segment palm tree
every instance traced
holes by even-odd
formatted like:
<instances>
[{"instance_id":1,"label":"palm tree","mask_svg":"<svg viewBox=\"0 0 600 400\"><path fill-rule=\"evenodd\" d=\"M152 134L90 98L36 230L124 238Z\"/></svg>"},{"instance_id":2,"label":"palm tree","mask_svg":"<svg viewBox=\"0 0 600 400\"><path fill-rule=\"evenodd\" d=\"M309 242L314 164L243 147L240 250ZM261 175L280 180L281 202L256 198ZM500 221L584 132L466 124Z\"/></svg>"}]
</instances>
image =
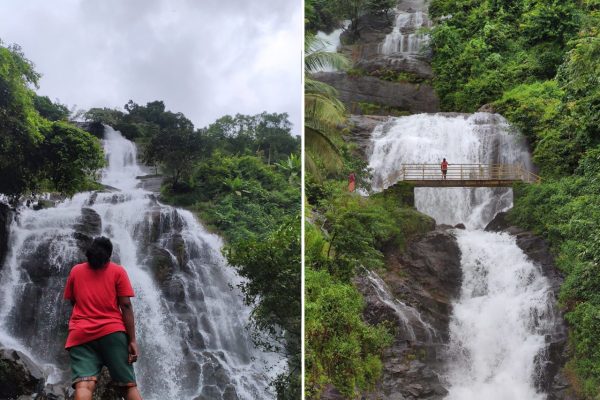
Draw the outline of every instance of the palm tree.
<instances>
[{"instance_id":1,"label":"palm tree","mask_svg":"<svg viewBox=\"0 0 600 400\"><path fill-rule=\"evenodd\" d=\"M327 84L312 78L311 74L320 71L326 67L332 67L336 69L344 69L348 67L349 63L348 59L342 54L324 51L325 43L313 34L307 33L305 44L305 57L304 61L305 77L305 127L306 165L307 169L316 176L320 176L315 161L317 157L321 159L327 171L338 171L342 163L339 150L331 138L337 134L336 127L346 121L345 106L338 98L336 89Z\"/></svg>"}]
</instances>

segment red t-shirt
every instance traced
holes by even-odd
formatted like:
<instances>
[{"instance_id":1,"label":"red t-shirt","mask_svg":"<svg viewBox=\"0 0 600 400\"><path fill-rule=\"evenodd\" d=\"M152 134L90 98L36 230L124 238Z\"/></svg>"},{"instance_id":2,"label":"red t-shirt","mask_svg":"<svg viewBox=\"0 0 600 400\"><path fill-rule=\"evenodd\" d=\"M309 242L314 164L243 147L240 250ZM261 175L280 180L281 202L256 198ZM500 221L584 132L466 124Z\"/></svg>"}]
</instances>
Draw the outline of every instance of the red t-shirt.
<instances>
[{"instance_id":1,"label":"red t-shirt","mask_svg":"<svg viewBox=\"0 0 600 400\"><path fill-rule=\"evenodd\" d=\"M65 347L70 348L99 338L112 333L121 331L126 332L121 311L118 305L118 297L134 297L134 292L127 274L123 267L110 261L107 266L97 270L92 269L87 263L77 264L71 270L65 287L64 298L75 302L69 323L69 332Z\"/></svg>"}]
</instances>

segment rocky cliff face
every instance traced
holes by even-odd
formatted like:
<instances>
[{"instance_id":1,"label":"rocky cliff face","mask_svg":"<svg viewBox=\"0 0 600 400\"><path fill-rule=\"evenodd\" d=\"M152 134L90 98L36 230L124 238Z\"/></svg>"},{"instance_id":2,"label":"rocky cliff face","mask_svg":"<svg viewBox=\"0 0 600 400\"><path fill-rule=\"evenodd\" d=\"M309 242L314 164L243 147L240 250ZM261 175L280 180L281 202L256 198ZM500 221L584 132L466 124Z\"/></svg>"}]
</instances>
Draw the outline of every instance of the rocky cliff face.
<instances>
[{"instance_id":1,"label":"rocky cliff face","mask_svg":"<svg viewBox=\"0 0 600 400\"><path fill-rule=\"evenodd\" d=\"M448 339L448 326L452 300L459 295L461 280L460 251L454 237L450 231L444 228L438 228L412 241L405 250L391 247L385 251L386 270L379 273L383 286L392 298L387 298L373 283L373 278L368 275L359 276L354 282L365 297L366 305L364 316L367 321L374 324L386 321L397 327L393 344L383 354L383 376L375 391L366 395L367 399L401 400L422 399L441 400L447 392L439 378L442 365L442 351ZM407 323L413 328L406 328Z\"/></svg>"},{"instance_id":2,"label":"rocky cliff face","mask_svg":"<svg viewBox=\"0 0 600 400\"><path fill-rule=\"evenodd\" d=\"M324 72L315 74L315 78L329 84L338 90L340 99L352 114L387 115L399 115L406 113L439 112L439 100L431 84L433 73L429 63L431 54L427 48L427 36L421 31L430 26L424 0L400 0L396 9L387 14L362 16L358 22L358 35L354 33L352 27L341 36L342 42L351 43L343 46L338 50L352 60L352 73L338 72Z\"/></svg>"},{"instance_id":3,"label":"rocky cliff face","mask_svg":"<svg viewBox=\"0 0 600 400\"><path fill-rule=\"evenodd\" d=\"M418 84L407 82L391 82L382 80L372 76L351 76L343 72L324 72L313 75L315 78L332 86L338 90L339 98L352 114L360 114L389 115L405 112L414 113L439 111L439 101L431 85L423 83Z\"/></svg>"},{"instance_id":4,"label":"rocky cliff face","mask_svg":"<svg viewBox=\"0 0 600 400\"><path fill-rule=\"evenodd\" d=\"M13 216L10 206L4 203L0 203L0 269L2 269L5 257L8 249L9 231L10 224L12 220Z\"/></svg>"}]
</instances>

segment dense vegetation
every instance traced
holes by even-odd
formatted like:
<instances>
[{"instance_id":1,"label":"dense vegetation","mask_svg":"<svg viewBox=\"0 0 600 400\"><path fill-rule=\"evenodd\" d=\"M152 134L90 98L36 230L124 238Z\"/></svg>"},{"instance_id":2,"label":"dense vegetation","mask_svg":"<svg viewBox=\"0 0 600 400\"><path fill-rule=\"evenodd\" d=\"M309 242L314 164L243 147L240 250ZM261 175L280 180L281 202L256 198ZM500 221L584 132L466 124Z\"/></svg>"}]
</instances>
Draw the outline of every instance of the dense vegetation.
<instances>
[{"instance_id":1,"label":"dense vegetation","mask_svg":"<svg viewBox=\"0 0 600 400\"><path fill-rule=\"evenodd\" d=\"M34 69L33 65L16 45L6 47L0 42L0 192L14 199L24 194L38 193L42 191L57 191L68 194L94 187L94 173L103 166L103 154L98 140L88 133L67 122L68 110L64 105L53 102L46 97L38 96L35 92L40 76Z\"/></svg>"},{"instance_id":2,"label":"dense vegetation","mask_svg":"<svg viewBox=\"0 0 600 400\"><path fill-rule=\"evenodd\" d=\"M319 30L329 32L336 28L340 25L340 21L349 20L350 24L349 28L351 37L355 39L360 37L360 33L363 26L361 19L364 15L372 15L383 14L389 17L394 14L390 12L396 5L398 0L309 0L305 2L305 9L306 31L311 32Z\"/></svg>"},{"instance_id":3,"label":"dense vegetation","mask_svg":"<svg viewBox=\"0 0 600 400\"><path fill-rule=\"evenodd\" d=\"M542 178L542 184L515 187L515 206L511 213L512 221L549 239L557 256L557 261L566 278L559 297L570 327L570 359L566 371L579 395L587 399L600 397L600 292L600 116L600 3L596 0L570 1L546 1L530 0L508 1L434 0L429 8L438 25L432 31L434 55L435 84L445 110L472 111L489 102L527 137Z\"/></svg>"},{"instance_id":4,"label":"dense vegetation","mask_svg":"<svg viewBox=\"0 0 600 400\"><path fill-rule=\"evenodd\" d=\"M92 129L104 123L112 124L128 137L141 145L144 159L167 176L161 195L161 200L194 210L206 225L218 231L227 241L226 254L229 261L247 281L241 285L247 304L254 306L252 315L253 337L257 344L268 350L286 354L288 358L288 371L280 375L274 383L279 399L296 399L300 397L301 326L300 257L300 157L299 138L291 135L291 127L286 114L269 114L225 116L205 128L197 129L183 114L166 111L163 101L152 101L143 106L130 101L123 111L108 109L91 109L86 114Z\"/></svg>"}]
</instances>

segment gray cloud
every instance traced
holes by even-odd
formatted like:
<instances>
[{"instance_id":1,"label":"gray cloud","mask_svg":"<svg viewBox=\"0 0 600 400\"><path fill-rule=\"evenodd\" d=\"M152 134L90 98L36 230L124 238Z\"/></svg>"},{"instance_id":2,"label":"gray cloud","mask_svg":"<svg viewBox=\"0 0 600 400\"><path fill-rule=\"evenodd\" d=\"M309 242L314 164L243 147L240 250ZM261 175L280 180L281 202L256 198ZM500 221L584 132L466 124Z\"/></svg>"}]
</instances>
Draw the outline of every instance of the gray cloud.
<instances>
[{"instance_id":1,"label":"gray cloud","mask_svg":"<svg viewBox=\"0 0 600 400\"><path fill-rule=\"evenodd\" d=\"M301 70L302 8L300 0L84 0L3 0L0 4L0 38L7 44L18 43L42 75L39 92L68 105L83 108L102 106L121 108L130 98L140 104L159 99L164 100L168 109L183 112L199 127L205 126L224 114L271 112L288 112L296 134L300 134L301 114Z\"/></svg>"}]
</instances>

